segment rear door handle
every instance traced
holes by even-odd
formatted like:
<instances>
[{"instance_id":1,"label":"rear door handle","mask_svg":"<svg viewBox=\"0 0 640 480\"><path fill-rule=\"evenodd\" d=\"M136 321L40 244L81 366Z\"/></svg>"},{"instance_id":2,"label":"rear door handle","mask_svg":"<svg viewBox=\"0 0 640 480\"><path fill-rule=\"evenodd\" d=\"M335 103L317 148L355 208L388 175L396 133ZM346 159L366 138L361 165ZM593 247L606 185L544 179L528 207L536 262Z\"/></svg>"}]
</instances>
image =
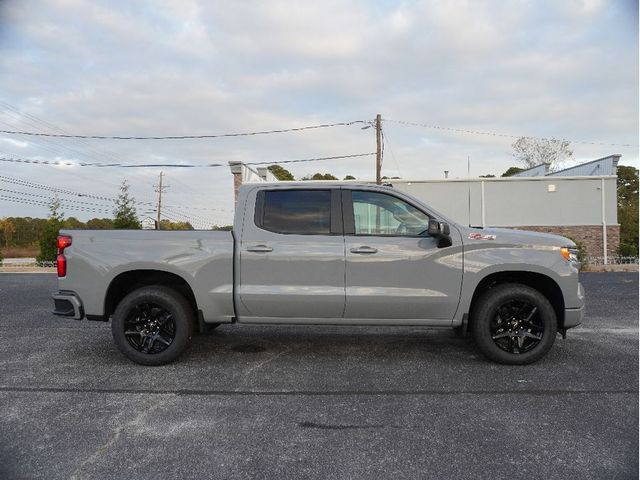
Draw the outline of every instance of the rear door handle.
<instances>
[{"instance_id":1,"label":"rear door handle","mask_svg":"<svg viewBox=\"0 0 640 480\"><path fill-rule=\"evenodd\" d=\"M351 253L360 254L374 254L378 252L379 251L375 248L367 246L359 246L361 247L350 248Z\"/></svg>"},{"instance_id":2,"label":"rear door handle","mask_svg":"<svg viewBox=\"0 0 640 480\"><path fill-rule=\"evenodd\" d=\"M259 245L251 246L247 248L247 251L252 252L262 252L264 253L273 251L272 247L270 247L266 245L261 244Z\"/></svg>"}]
</instances>

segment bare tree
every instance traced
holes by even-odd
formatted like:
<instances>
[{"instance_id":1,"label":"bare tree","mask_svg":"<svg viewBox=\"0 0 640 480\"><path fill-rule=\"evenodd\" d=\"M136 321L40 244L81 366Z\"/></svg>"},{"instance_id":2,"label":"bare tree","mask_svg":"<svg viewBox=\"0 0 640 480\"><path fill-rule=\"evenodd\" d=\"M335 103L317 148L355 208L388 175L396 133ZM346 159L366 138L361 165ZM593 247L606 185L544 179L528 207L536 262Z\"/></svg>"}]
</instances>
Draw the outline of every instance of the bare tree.
<instances>
[{"instance_id":1,"label":"bare tree","mask_svg":"<svg viewBox=\"0 0 640 480\"><path fill-rule=\"evenodd\" d=\"M550 164L550 170L555 171L561 169L565 164L565 162L573 157L573 152L570 148L570 142L562 139L548 139L525 137L521 137L512 145L513 151L513 157L526 168L531 168L544 163Z\"/></svg>"}]
</instances>

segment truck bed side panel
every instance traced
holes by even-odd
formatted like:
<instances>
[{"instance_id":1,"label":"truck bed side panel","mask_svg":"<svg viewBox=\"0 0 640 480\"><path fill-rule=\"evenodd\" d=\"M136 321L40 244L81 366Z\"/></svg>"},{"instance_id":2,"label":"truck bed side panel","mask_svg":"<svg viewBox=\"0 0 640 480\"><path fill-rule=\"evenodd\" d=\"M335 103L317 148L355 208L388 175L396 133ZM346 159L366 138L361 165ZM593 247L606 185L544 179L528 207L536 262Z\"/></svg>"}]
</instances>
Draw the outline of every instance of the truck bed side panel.
<instances>
[{"instance_id":1,"label":"truck bed side panel","mask_svg":"<svg viewBox=\"0 0 640 480\"><path fill-rule=\"evenodd\" d=\"M206 322L230 322L234 316L233 303L233 236L231 232L193 231L115 230L63 230L61 234L69 235L73 238L72 246L64 250L68 262L67 277L59 279L59 288L76 292L83 302L84 310L87 315L103 315L106 295L110 284L120 274L135 270L152 270L172 273L179 276L189 284Z\"/></svg>"}]
</instances>

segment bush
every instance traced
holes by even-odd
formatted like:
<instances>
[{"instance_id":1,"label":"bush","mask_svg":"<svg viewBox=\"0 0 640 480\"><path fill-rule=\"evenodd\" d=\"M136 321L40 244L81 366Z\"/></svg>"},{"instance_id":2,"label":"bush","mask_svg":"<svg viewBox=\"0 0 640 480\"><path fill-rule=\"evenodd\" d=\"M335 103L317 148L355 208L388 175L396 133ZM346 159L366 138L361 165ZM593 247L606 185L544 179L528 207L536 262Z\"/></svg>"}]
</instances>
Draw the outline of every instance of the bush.
<instances>
[{"instance_id":1,"label":"bush","mask_svg":"<svg viewBox=\"0 0 640 480\"><path fill-rule=\"evenodd\" d=\"M580 269L586 268L588 265L588 257L587 253L586 248L583 243L569 236L565 237L573 241L576 245L578 260L579 265Z\"/></svg>"},{"instance_id":2,"label":"bush","mask_svg":"<svg viewBox=\"0 0 640 480\"><path fill-rule=\"evenodd\" d=\"M622 243L619 246L618 251L618 255L622 257L637 257L638 255L638 248L636 244Z\"/></svg>"},{"instance_id":3,"label":"bush","mask_svg":"<svg viewBox=\"0 0 640 480\"><path fill-rule=\"evenodd\" d=\"M62 224L58 219L50 218L47 222L47 224L40 239L40 253L36 259L38 265L43 265L44 262L55 262L57 255L57 237Z\"/></svg>"}]
</instances>

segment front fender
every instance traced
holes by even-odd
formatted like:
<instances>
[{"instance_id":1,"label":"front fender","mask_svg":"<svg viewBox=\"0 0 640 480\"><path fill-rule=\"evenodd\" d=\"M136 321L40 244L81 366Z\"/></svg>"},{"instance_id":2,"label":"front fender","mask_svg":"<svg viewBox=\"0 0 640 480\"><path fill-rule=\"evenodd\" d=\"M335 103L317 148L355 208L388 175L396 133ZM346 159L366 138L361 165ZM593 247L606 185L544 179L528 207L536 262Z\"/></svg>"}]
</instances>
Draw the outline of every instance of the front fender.
<instances>
[{"instance_id":1,"label":"front fender","mask_svg":"<svg viewBox=\"0 0 640 480\"><path fill-rule=\"evenodd\" d=\"M483 242L469 246L465 245L463 264L463 284L460 305L453 323L460 324L464 315L469 313L473 296L479 284L491 274L506 272L521 272L534 273L546 276L555 282L562 292L566 308L577 308L582 306L578 294L578 271L571 263L565 260L560 251L560 247L552 246L520 245L497 245Z\"/></svg>"}]
</instances>

